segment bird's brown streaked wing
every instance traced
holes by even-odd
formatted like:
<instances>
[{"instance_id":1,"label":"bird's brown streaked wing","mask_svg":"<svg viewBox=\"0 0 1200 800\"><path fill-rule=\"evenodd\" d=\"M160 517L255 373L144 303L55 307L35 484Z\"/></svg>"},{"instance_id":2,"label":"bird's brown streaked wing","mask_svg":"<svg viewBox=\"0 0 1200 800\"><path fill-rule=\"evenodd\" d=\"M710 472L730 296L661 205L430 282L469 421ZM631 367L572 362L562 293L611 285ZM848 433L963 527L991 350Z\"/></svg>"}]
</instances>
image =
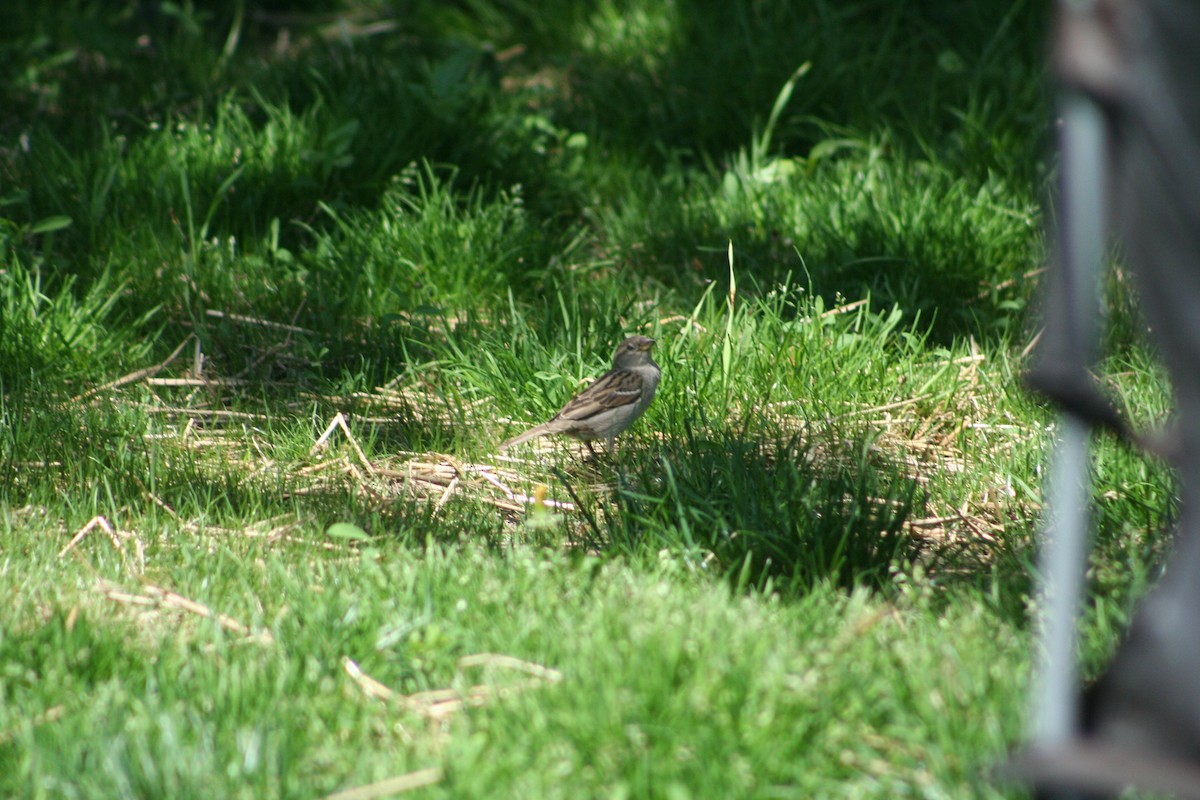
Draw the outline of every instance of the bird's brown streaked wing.
<instances>
[{"instance_id":1,"label":"bird's brown streaked wing","mask_svg":"<svg viewBox=\"0 0 1200 800\"><path fill-rule=\"evenodd\" d=\"M556 415L555 420L584 420L602 411L636 403L641 396L643 388L642 378L638 373L626 370L615 370L607 373L572 400Z\"/></svg>"}]
</instances>

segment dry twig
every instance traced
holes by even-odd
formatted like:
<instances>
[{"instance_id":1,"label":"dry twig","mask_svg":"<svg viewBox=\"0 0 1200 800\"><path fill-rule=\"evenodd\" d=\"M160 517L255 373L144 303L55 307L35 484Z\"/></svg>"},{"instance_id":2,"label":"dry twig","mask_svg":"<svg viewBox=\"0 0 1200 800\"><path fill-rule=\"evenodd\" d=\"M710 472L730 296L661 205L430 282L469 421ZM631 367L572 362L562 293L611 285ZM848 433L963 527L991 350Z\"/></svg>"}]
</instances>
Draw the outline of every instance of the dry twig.
<instances>
[{"instance_id":1,"label":"dry twig","mask_svg":"<svg viewBox=\"0 0 1200 800\"><path fill-rule=\"evenodd\" d=\"M149 583L144 584L145 594L135 594L127 592L117 585L101 579L96 588L110 599L122 603L153 608L163 608L179 610L212 620L223 628L256 643L265 645L274 643L273 635L267 630L254 631L234 618L216 611L211 608L165 588Z\"/></svg>"},{"instance_id":2,"label":"dry twig","mask_svg":"<svg viewBox=\"0 0 1200 800\"><path fill-rule=\"evenodd\" d=\"M369 698L397 703L406 709L432 721L441 722L468 706L475 707L484 705L489 699L510 696L524 690L562 681L562 674L557 670L502 654L483 653L462 657L458 663L460 668L489 666L524 672L530 679L499 686L484 684L472 685L464 689L450 688L429 690L402 696L364 672L356 662L347 656L342 659L343 668Z\"/></svg>"},{"instance_id":3,"label":"dry twig","mask_svg":"<svg viewBox=\"0 0 1200 800\"><path fill-rule=\"evenodd\" d=\"M339 410L330 422L326 429L310 449L310 455L315 455L318 450L322 449L334 430L340 428L347 438L360 461L369 474L375 475L375 468L369 461L350 430L345 416Z\"/></svg>"},{"instance_id":4,"label":"dry twig","mask_svg":"<svg viewBox=\"0 0 1200 800\"><path fill-rule=\"evenodd\" d=\"M444 775L442 769L434 767L421 770L326 795L322 800L368 800L395 795L441 782Z\"/></svg>"},{"instance_id":5,"label":"dry twig","mask_svg":"<svg viewBox=\"0 0 1200 800\"><path fill-rule=\"evenodd\" d=\"M60 559L70 552L92 531L98 528L102 530L107 534L108 538L121 557L123 564L127 564L127 554L122 540L133 541L136 553L136 571L139 573L145 570L144 546L140 539L132 532L123 531L114 527L103 515L98 515L87 522L57 554Z\"/></svg>"},{"instance_id":6,"label":"dry twig","mask_svg":"<svg viewBox=\"0 0 1200 800\"><path fill-rule=\"evenodd\" d=\"M135 371L103 385L89 390L73 398L71 402L79 402L104 391L154 376L172 362L183 350L188 343L192 340L194 335L189 335L165 360L157 365Z\"/></svg>"}]
</instances>

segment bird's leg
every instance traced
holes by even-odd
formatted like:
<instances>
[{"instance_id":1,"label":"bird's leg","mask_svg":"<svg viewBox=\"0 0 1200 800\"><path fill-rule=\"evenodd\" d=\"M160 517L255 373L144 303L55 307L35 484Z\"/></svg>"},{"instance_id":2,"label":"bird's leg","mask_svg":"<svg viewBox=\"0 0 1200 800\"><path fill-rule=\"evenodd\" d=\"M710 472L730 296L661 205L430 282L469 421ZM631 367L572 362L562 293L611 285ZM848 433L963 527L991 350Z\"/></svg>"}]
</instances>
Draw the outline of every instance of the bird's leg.
<instances>
[{"instance_id":1,"label":"bird's leg","mask_svg":"<svg viewBox=\"0 0 1200 800\"><path fill-rule=\"evenodd\" d=\"M592 441L584 439L584 442L593 458L594 459L599 457L593 446Z\"/></svg>"}]
</instances>

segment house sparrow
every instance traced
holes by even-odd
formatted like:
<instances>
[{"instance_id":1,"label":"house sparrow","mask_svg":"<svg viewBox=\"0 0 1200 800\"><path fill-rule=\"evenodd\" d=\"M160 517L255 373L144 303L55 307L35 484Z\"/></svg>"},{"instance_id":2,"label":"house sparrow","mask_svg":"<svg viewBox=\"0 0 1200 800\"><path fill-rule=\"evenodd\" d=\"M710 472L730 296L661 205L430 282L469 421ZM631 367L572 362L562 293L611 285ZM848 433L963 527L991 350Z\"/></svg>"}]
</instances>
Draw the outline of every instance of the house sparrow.
<instances>
[{"instance_id":1,"label":"house sparrow","mask_svg":"<svg viewBox=\"0 0 1200 800\"><path fill-rule=\"evenodd\" d=\"M627 429L646 409L654 397L661 373L660 366L649 356L655 340L642 336L633 336L620 344L615 350L612 368L570 401L549 421L528 430L502 444L502 450L537 437L550 434L565 434L584 441L590 449L592 440L606 439L609 453L613 452L615 437Z\"/></svg>"}]
</instances>

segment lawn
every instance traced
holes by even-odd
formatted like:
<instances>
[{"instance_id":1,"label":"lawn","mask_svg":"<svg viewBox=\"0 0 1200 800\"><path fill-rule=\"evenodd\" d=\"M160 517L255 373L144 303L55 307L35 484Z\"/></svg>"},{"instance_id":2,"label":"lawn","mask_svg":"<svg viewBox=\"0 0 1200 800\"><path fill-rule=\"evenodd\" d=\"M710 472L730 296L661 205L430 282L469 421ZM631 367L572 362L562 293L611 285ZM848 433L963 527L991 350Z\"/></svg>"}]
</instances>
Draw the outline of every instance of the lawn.
<instances>
[{"instance_id":1,"label":"lawn","mask_svg":"<svg viewBox=\"0 0 1200 800\"><path fill-rule=\"evenodd\" d=\"M12 0L0 39L0 596L0 795L21 798L728 797L1026 798L991 771L1024 736L1034 643L1033 569L1055 412L1023 390L1020 377L1037 347L1037 306L1055 176L1053 95L1044 63L1050 8L1046 2L503 0L125 2ZM1163 558L1176 490L1171 472L1103 437L1093 448L1094 547L1081 642L1084 675L1100 670ZM500 442L545 419L610 365L614 347L629 334L651 335L664 374L654 403L608 455L553 436L501 452ZM1171 396L1120 269L1108 280L1102 381L1139 425L1165 416Z\"/></svg>"}]
</instances>

